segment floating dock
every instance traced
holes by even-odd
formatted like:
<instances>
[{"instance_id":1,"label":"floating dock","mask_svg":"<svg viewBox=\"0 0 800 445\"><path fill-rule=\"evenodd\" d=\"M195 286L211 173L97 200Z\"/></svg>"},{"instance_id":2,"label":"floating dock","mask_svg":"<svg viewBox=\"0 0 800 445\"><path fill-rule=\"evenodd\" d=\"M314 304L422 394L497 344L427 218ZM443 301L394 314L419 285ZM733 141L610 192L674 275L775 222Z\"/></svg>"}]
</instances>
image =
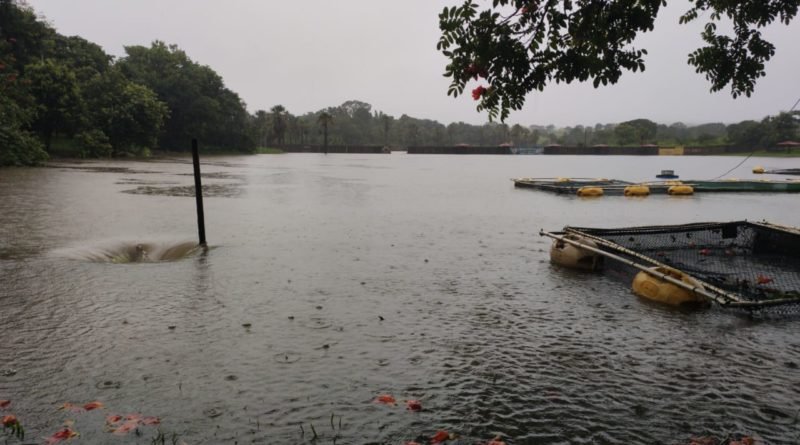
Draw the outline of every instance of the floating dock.
<instances>
[{"instance_id":1,"label":"floating dock","mask_svg":"<svg viewBox=\"0 0 800 445\"><path fill-rule=\"evenodd\" d=\"M536 189L561 194L578 195L581 189L590 188L597 188L602 190L601 195L623 195L632 187L646 186L649 190L649 194L670 194L672 190L676 190L675 186L689 186L694 193L727 192L746 192L795 193L800 192L800 180L790 179L781 181L773 180L742 180L734 179L707 181L709 180L701 180L632 182L614 179L596 178L514 178L515 187Z\"/></svg>"},{"instance_id":2,"label":"floating dock","mask_svg":"<svg viewBox=\"0 0 800 445\"><path fill-rule=\"evenodd\" d=\"M800 168L791 168L787 169L779 169L765 170L764 173L769 174L789 175L800 176Z\"/></svg>"}]
</instances>

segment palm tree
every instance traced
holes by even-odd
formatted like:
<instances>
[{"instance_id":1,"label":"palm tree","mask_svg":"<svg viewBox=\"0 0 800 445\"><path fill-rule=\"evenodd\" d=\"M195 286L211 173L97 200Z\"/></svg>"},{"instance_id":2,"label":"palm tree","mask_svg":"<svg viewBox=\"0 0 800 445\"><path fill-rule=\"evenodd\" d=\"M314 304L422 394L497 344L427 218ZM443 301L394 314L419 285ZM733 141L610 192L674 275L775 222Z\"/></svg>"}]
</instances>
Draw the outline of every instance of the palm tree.
<instances>
[{"instance_id":1,"label":"palm tree","mask_svg":"<svg viewBox=\"0 0 800 445\"><path fill-rule=\"evenodd\" d=\"M381 119L383 124L384 146L388 146L389 145L388 138L390 128L392 121L392 120L391 116L381 113Z\"/></svg>"},{"instance_id":2,"label":"palm tree","mask_svg":"<svg viewBox=\"0 0 800 445\"><path fill-rule=\"evenodd\" d=\"M267 125L268 119L268 113L263 110L258 110L255 114L255 125L258 141L261 147L267 147L267 139L268 129Z\"/></svg>"},{"instance_id":3,"label":"palm tree","mask_svg":"<svg viewBox=\"0 0 800 445\"><path fill-rule=\"evenodd\" d=\"M286 124L285 119L286 109L281 105L276 105L271 108L273 132L275 136L278 143L282 145L285 139Z\"/></svg>"},{"instance_id":4,"label":"palm tree","mask_svg":"<svg viewBox=\"0 0 800 445\"><path fill-rule=\"evenodd\" d=\"M328 152L328 127L330 123L331 123L333 119L331 114L327 112L323 112L319 115L318 120L319 123L322 127L324 136L324 151L326 155Z\"/></svg>"}]
</instances>

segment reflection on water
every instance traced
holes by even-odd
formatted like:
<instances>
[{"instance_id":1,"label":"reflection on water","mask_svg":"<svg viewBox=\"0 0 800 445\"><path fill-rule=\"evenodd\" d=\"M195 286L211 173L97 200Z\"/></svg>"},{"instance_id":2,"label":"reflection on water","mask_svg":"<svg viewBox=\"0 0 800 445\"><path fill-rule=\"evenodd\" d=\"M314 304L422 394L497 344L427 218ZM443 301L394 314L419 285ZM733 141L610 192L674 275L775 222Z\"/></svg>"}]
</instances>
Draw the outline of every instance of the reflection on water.
<instances>
[{"instance_id":1,"label":"reflection on water","mask_svg":"<svg viewBox=\"0 0 800 445\"><path fill-rule=\"evenodd\" d=\"M678 443L693 435L747 432L774 444L799 443L795 414L800 407L800 325L795 321L755 322L720 311L680 312L641 301L631 294L627 283L551 267L539 229L557 229L565 225L606 227L718 220L762 219L798 226L797 195L698 195L686 200L662 196L632 200L616 197L587 200L513 188L510 177L610 177L641 181L668 167L688 178L714 177L740 161L734 158L682 158L513 156L412 156L394 155L295 155L210 158L203 166L205 186L236 189L237 193L211 193L205 203L207 236L213 249L203 256L193 251L196 226L190 163L185 159L144 162L92 162L41 169L0 170L0 372L0 392L0 399L11 399L31 438L50 435L66 418L57 405L102 400L107 410L73 417L82 443L152 443L147 436L115 437L104 431L104 415L139 412L161 417L163 431L175 431L190 444L311 442L313 422L320 443L344 444L426 442L440 429L458 433L463 444L483 443L499 434L510 444L585 444ZM115 258L139 259L186 257L128 265L107 264ZM124 193L133 185L181 192ZM397 407L373 403L378 394L393 394ZM406 411L404 400L421 400L422 412ZM750 165L743 165L737 177L748 177Z\"/></svg>"}]
</instances>

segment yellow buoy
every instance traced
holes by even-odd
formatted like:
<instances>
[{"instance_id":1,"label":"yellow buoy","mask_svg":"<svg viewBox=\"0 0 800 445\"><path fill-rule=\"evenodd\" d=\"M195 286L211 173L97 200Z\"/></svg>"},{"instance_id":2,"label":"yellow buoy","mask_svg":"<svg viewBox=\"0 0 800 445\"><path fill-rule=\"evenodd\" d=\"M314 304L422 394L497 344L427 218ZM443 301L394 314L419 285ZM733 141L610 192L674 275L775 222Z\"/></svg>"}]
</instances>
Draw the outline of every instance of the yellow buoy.
<instances>
[{"instance_id":1,"label":"yellow buoy","mask_svg":"<svg viewBox=\"0 0 800 445\"><path fill-rule=\"evenodd\" d=\"M692 186L686 185L673 185L668 188L667 193L670 195L693 195L694 191Z\"/></svg>"},{"instance_id":2,"label":"yellow buoy","mask_svg":"<svg viewBox=\"0 0 800 445\"><path fill-rule=\"evenodd\" d=\"M568 178L562 177L558 177L556 180L556 182L569 182L572 181Z\"/></svg>"},{"instance_id":3,"label":"yellow buoy","mask_svg":"<svg viewBox=\"0 0 800 445\"><path fill-rule=\"evenodd\" d=\"M633 185L625 187L624 192L624 196L646 196L650 194L650 188L646 185Z\"/></svg>"},{"instance_id":4,"label":"yellow buoy","mask_svg":"<svg viewBox=\"0 0 800 445\"><path fill-rule=\"evenodd\" d=\"M757 174L761 174L765 173L765 171L764 167L760 166L756 166L752 169L752 173Z\"/></svg>"},{"instance_id":5,"label":"yellow buoy","mask_svg":"<svg viewBox=\"0 0 800 445\"><path fill-rule=\"evenodd\" d=\"M602 265L602 256L596 253L591 251L560 240L554 240L550 252L551 262L569 268L585 270L596 270ZM590 247L597 248L597 244L593 241L582 236L569 234L562 237Z\"/></svg>"},{"instance_id":6,"label":"yellow buoy","mask_svg":"<svg viewBox=\"0 0 800 445\"><path fill-rule=\"evenodd\" d=\"M585 186L581 187L577 190L577 196L584 197L596 197L603 196L604 193L602 188L598 187Z\"/></svg>"},{"instance_id":7,"label":"yellow buoy","mask_svg":"<svg viewBox=\"0 0 800 445\"><path fill-rule=\"evenodd\" d=\"M637 274L632 283L632 289L635 294L641 297L654 301L674 306L689 305L708 305L707 300L697 293L678 286L643 271ZM663 274L664 274L690 285L695 288L703 289L702 285L695 279L688 275L674 269L663 267L654 267L650 269Z\"/></svg>"}]
</instances>

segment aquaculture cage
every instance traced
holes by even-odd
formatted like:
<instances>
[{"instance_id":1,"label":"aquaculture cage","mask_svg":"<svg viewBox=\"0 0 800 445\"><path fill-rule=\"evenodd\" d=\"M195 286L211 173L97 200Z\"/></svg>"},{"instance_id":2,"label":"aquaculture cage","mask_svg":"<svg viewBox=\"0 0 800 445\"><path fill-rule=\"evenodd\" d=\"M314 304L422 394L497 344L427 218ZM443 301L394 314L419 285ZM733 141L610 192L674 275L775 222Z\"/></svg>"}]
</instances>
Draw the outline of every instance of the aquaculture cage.
<instances>
[{"instance_id":1,"label":"aquaculture cage","mask_svg":"<svg viewBox=\"0 0 800 445\"><path fill-rule=\"evenodd\" d=\"M721 307L763 315L800 315L800 230L763 222L740 221L724 223L698 223L682 225L636 227L611 229L566 227L560 232L541 232L540 235L552 237L558 243L574 245L579 251L596 253L602 261L594 261L595 268L629 280L642 271L655 279L675 284ZM691 280L682 279L678 276L685 276ZM675 271L678 275L666 272Z\"/></svg>"}]
</instances>

